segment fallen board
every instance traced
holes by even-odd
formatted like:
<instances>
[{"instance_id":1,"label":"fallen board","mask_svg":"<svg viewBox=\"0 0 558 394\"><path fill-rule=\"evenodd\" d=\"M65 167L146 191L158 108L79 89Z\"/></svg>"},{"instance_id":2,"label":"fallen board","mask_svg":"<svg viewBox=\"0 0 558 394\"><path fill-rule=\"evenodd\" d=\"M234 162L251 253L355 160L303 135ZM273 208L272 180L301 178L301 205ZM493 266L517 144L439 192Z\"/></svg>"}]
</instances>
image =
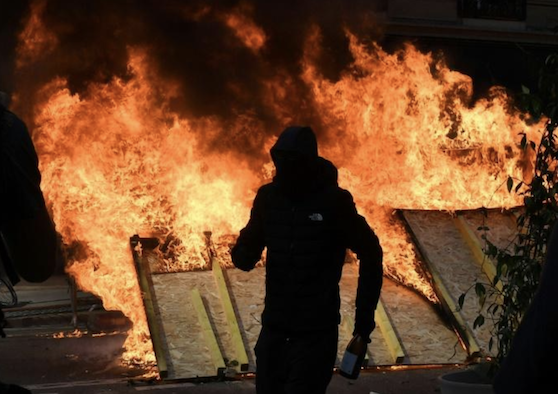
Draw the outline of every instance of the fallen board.
<instances>
[{"instance_id":1,"label":"fallen board","mask_svg":"<svg viewBox=\"0 0 558 394\"><path fill-rule=\"evenodd\" d=\"M444 324L430 303L413 291L388 279L384 278L381 296L386 312L392 323L405 354L404 364L438 364L463 362L466 358L466 354L458 342L457 338L452 330ZM341 283L342 313L354 314L354 307L358 276L358 266L352 264L345 266ZM372 358L369 365L392 365L396 363L391 354L379 328L373 332L371 347ZM345 342L339 344L346 345L348 339L344 338ZM344 351L341 346L339 352Z\"/></svg>"},{"instance_id":2,"label":"fallen board","mask_svg":"<svg viewBox=\"0 0 558 394\"><path fill-rule=\"evenodd\" d=\"M486 244L483 235L500 247L505 247L512 241L517 231L511 215L497 210L478 210L459 212L455 214L433 211L406 211L402 213L416 242L425 259L430 263L439 275L454 304L458 306L458 300L460 296L468 291L477 281L487 283L488 281L486 265L491 263L488 259L478 256L479 250L482 254ZM462 309L454 312L459 314L465 322L468 331L473 336L483 353L490 354L488 345L491 337L492 328L488 322L479 328L474 329L474 322L480 310L473 290L466 298ZM481 312L486 313L486 306ZM486 305L494 301L490 299ZM487 232L484 227L490 228Z\"/></svg>"},{"instance_id":3,"label":"fallen board","mask_svg":"<svg viewBox=\"0 0 558 394\"><path fill-rule=\"evenodd\" d=\"M199 314L194 307L190 295L193 289L198 289L221 354L227 367L238 369L234 357L234 348L217 286L212 271L203 271L159 274L150 274L149 266L157 267L159 255L144 247L140 256L151 284L149 291L155 315L147 318L156 324L161 337L159 341L163 347L164 363L167 367L168 378L174 379L217 375L215 359L210 356L219 353L214 349L207 348L207 330L200 325ZM459 363L466 359L466 354L460 346L451 328L444 324L430 303L412 291L385 278L381 299L386 313L385 318L391 337L389 346L380 326L374 331L369 349L370 365ZM253 352L261 326L260 320L264 305L265 285L265 268L257 268L248 273L235 269L223 270L224 276L248 357L248 372L255 372L255 357ZM358 266L354 263L345 265L342 279L340 283L341 314L353 319L356 291L358 280ZM352 328L341 324L339 334L338 363L352 335Z\"/></svg>"},{"instance_id":4,"label":"fallen board","mask_svg":"<svg viewBox=\"0 0 558 394\"><path fill-rule=\"evenodd\" d=\"M234 350L226 318L211 270L196 272L173 273L153 275L153 286L156 302L169 355L168 364L169 378L183 378L201 376L213 376L217 375L211 356L211 351L206 344L206 339L198 320L197 313L190 299L190 291L195 288L199 290L224 361L227 366L234 364Z\"/></svg>"},{"instance_id":5,"label":"fallen board","mask_svg":"<svg viewBox=\"0 0 558 394\"><path fill-rule=\"evenodd\" d=\"M482 246L486 246L483 240L484 236L499 248L506 248L513 242L518 232L515 217L512 212L504 212L497 210L491 210L483 214L478 211L466 211L460 212L460 214L480 241Z\"/></svg>"}]
</instances>

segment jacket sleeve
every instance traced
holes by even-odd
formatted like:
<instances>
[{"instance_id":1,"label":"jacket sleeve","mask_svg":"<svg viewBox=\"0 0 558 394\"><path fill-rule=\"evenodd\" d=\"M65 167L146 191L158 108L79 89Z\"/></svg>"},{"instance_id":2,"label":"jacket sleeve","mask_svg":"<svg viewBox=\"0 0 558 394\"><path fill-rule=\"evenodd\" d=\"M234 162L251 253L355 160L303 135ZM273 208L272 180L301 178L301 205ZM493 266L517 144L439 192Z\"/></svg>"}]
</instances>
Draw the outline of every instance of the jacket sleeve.
<instances>
[{"instance_id":1,"label":"jacket sleeve","mask_svg":"<svg viewBox=\"0 0 558 394\"><path fill-rule=\"evenodd\" d=\"M359 261L359 275L356 299L356 310L354 334L359 334L364 338L368 339L375 326L374 313L379 300L383 277L383 268L382 264L383 254L378 238L366 221L364 217L358 214L352 196L348 191L344 191L341 213L342 225L341 229L346 246L356 254Z\"/></svg>"},{"instance_id":2,"label":"jacket sleeve","mask_svg":"<svg viewBox=\"0 0 558 394\"><path fill-rule=\"evenodd\" d=\"M265 246L262 215L263 215L263 196L260 188L255 198L251 212L250 218L245 228L241 230L235 246L231 249L231 255L234 266L242 270L247 271L252 270L256 264L261 258L262 252Z\"/></svg>"},{"instance_id":3,"label":"jacket sleeve","mask_svg":"<svg viewBox=\"0 0 558 394\"><path fill-rule=\"evenodd\" d=\"M47 279L54 273L56 266L57 237L54 225L48 213L40 186L41 176L39 170L37 154L25 123L12 113L6 110L3 115L4 128L0 130L0 232L5 242L1 247L6 247L9 251L10 259L4 262L12 280L17 281L19 276L30 282L41 282Z\"/></svg>"}]
</instances>

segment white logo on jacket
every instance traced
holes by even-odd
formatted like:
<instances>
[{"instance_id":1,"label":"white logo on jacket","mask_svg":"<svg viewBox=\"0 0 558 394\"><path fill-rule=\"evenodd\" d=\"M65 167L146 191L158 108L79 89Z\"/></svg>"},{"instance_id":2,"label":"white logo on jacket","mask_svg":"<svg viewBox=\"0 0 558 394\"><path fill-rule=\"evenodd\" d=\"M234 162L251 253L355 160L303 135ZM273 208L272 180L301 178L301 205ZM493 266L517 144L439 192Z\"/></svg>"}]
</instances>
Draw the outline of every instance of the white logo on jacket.
<instances>
[{"instance_id":1,"label":"white logo on jacket","mask_svg":"<svg viewBox=\"0 0 558 394\"><path fill-rule=\"evenodd\" d=\"M323 216L319 213L314 213L310 215L309 216L310 220L315 221L323 221Z\"/></svg>"}]
</instances>

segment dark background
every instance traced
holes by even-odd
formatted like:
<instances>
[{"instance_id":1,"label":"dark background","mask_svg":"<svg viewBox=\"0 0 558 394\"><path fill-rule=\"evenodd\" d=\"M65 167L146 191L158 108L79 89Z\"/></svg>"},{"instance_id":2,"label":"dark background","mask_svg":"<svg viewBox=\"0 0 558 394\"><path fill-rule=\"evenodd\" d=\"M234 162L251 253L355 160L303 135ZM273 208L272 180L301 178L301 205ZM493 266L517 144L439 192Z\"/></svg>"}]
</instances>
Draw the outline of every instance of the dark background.
<instances>
[{"instance_id":1,"label":"dark background","mask_svg":"<svg viewBox=\"0 0 558 394\"><path fill-rule=\"evenodd\" d=\"M281 103L285 110L301 114L299 121L319 126L320 118L308 102L308 88L299 78L305 39L311 26L319 26L323 36L319 62L322 74L331 80L336 81L352 60L345 31L345 26L364 40L376 40L389 52L396 51L408 40L423 51L432 51L436 57L443 57L450 68L472 76L474 83L474 99L485 96L490 86L501 85L517 93L523 85L536 88L539 67L552 49L547 46L459 39L401 37L384 35L374 22L374 10L384 6L381 1L350 0L316 0L275 2L260 0L245 1L227 0L212 1L146 0L140 2L131 0L90 0L80 1L48 0L44 9L43 20L46 29L55 35L58 41L56 48L32 64L16 69L17 37L28 18L31 0L9 0L2 3L0 15L0 90L20 93L21 115L26 118L25 108L32 108L36 90L57 75L66 78L72 92L85 93L89 83L109 81L113 77L128 78L128 46L133 45L146 49L158 73L180 83L181 93L170 103L171 109L192 117L216 116L231 121L240 114L249 112L273 134L282 126L273 109L265 105L263 80L292 76L287 99ZM221 16L239 9L265 31L267 42L260 51L253 51L242 44L223 23Z\"/></svg>"}]
</instances>

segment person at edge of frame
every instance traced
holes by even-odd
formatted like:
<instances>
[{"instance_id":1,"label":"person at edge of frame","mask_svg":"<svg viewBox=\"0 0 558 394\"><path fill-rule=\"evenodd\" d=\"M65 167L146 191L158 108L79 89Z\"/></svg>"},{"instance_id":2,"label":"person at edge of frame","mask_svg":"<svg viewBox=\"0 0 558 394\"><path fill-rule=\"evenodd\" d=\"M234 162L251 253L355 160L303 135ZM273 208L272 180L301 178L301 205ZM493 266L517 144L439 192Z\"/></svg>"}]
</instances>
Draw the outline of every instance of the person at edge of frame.
<instances>
[{"instance_id":1,"label":"person at edge of frame","mask_svg":"<svg viewBox=\"0 0 558 394\"><path fill-rule=\"evenodd\" d=\"M30 135L24 122L8 109L8 95L0 91L0 248L2 248L0 256L1 271L14 286L22 278L29 282L42 282L49 278L55 270L56 260L56 232L47 210L40 186L41 176L38 167L38 159ZM0 394L31 393L26 388L13 384L7 384L0 382ZM0 308L0 333L3 337L4 315Z\"/></svg>"},{"instance_id":2,"label":"person at edge of frame","mask_svg":"<svg viewBox=\"0 0 558 394\"><path fill-rule=\"evenodd\" d=\"M258 394L320 394L324 393L331 379L337 352L340 301L339 283L347 249L354 251L360 261L354 334L359 335L369 343L371 333L375 327L374 312L379 299L383 273L382 260L383 254L378 238L357 210L351 194L337 185L337 169L331 162L319 156L315 134L310 127L293 126L286 128L278 138L270 153L276 169L276 174L272 182L261 187L254 200L249 221L241 232L231 252L233 264L241 270L250 271L260 259L263 251L267 246L265 307L262 316L262 328L255 348L256 360L256 389Z\"/></svg>"},{"instance_id":3,"label":"person at edge of frame","mask_svg":"<svg viewBox=\"0 0 558 394\"><path fill-rule=\"evenodd\" d=\"M553 393L557 391L554 376L555 358L558 353L558 342L555 337L558 332L558 308L556 302L558 298L558 288L556 284L558 280L558 221L554 224L548 245L546 258L539 285L533 299L518 328L507 356L503 361L500 369L495 377L493 386L495 394L519 394L542 393Z\"/></svg>"}]
</instances>

